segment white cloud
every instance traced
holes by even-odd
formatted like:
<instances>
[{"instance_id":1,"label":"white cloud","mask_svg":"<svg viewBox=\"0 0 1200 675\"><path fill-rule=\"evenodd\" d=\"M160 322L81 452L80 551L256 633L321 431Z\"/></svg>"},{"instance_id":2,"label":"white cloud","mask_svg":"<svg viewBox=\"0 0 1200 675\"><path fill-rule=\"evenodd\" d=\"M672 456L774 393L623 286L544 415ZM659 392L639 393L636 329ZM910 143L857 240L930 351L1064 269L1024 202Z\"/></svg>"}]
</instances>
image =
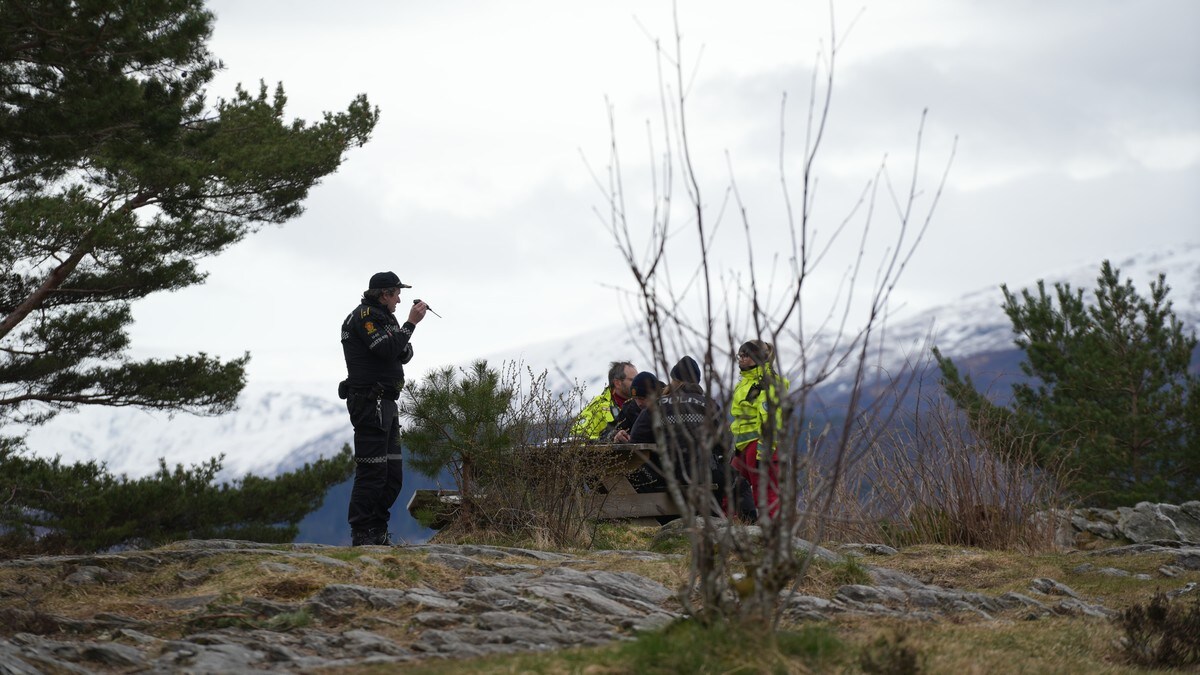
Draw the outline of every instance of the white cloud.
<instances>
[{"instance_id":1,"label":"white cloud","mask_svg":"<svg viewBox=\"0 0 1200 675\"><path fill-rule=\"evenodd\" d=\"M383 111L375 137L311 194L306 215L280 228L270 228L208 263L208 284L137 304L134 343L143 352L253 354L251 378L338 379L343 368L335 330L372 272L392 268L446 317L428 317L417 332L417 370L613 323L628 311L613 288L632 285L602 218L607 209L582 160L603 173L611 152L606 98L613 110L631 224L644 229L653 219L652 175L664 191L659 155L665 150L653 37L673 49L672 3L666 0L400 3L348 0L336 8L310 0L217 0L213 52L229 66L209 91L227 95L235 82L284 81L293 114L310 119L364 91ZM1195 238L1200 206L1194 187L1200 174L1200 48L1194 37L1200 6L1188 0L1136 4L1115 0L1017 1L928 0L868 3L839 53L832 117L816 168L820 178L814 224L822 240L840 223L885 157L896 184L907 185L922 111L927 108L919 206L926 209L956 135L959 150L941 206L897 294L914 312L970 289L1059 267L1064 256L1085 261ZM710 220L725 200L730 164L749 213L762 271L787 243L786 214L779 174L781 138L788 148L784 166L793 186L798 181L814 56L830 37L825 5L788 2L741 3L688 2L677 7L686 54L689 135ZM722 278L746 271L741 224L727 205L715 261ZM848 261L839 250L814 285L813 307L831 299ZM672 188L678 229L687 232L685 192L678 173ZM861 5L836 1L839 27L848 26ZM876 216L877 237L890 237L895 225L882 208ZM789 100L781 136L781 101Z\"/></svg>"}]
</instances>

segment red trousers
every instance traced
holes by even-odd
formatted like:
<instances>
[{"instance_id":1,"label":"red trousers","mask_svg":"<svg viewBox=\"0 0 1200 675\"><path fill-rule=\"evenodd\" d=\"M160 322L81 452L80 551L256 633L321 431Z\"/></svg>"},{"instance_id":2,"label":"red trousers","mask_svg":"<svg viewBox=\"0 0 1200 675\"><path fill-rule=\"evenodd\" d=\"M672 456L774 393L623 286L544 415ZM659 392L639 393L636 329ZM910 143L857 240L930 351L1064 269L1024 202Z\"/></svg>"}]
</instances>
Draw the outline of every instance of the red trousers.
<instances>
[{"instance_id":1,"label":"red trousers","mask_svg":"<svg viewBox=\"0 0 1200 675\"><path fill-rule=\"evenodd\" d=\"M779 493L779 468L777 455L773 452L767 464L765 477L760 476L758 453L758 440L753 440L735 456L731 463L732 468L746 479L750 484L756 508L761 506L763 502L760 496L764 487L766 492L766 502L769 516L773 518L778 515L780 506Z\"/></svg>"}]
</instances>

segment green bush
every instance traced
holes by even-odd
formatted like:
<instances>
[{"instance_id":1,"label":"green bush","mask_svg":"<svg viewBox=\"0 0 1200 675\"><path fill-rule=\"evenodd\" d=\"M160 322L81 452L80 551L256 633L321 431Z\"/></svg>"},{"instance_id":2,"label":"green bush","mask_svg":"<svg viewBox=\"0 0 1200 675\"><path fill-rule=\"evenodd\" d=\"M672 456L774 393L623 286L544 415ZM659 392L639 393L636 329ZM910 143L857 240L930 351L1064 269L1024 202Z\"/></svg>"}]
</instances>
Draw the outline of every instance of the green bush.
<instances>
[{"instance_id":1,"label":"green bush","mask_svg":"<svg viewBox=\"0 0 1200 675\"><path fill-rule=\"evenodd\" d=\"M125 547L156 546L175 540L226 538L280 543L293 541L299 521L320 505L329 488L347 480L353 472L353 458L348 446L335 455L270 479L251 475L230 483L215 483L224 456L187 468L177 465L172 471L162 459L156 474L136 479L112 475L103 463L89 462L65 464L59 459L36 458L9 446L0 448L0 492L7 497L0 505L0 549L9 553L85 553Z\"/></svg>"},{"instance_id":2,"label":"green bush","mask_svg":"<svg viewBox=\"0 0 1200 675\"><path fill-rule=\"evenodd\" d=\"M1016 345L1025 353L1021 370L1030 379L1013 385L1011 406L998 406L975 389L970 377L960 373L952 360L933 349L948 394L986 437L1035 438L1033 457L1043 467L1066 465L1070 488L1079 498L1095 506L1131 506L1141 501L1178 503L1194 497L1200 488L1200 376L1189 369L1198 344L1195 331L1188 332L1173 311L1164 274L1150 284L1149 298L1138 294L1130 281L1121 282L1119 271L1105 260L1098 278L1094 304L1085 303L1082 290L1073 290L1069 284L1056 284L1052 295L1040 281L1036 295L1027 290L1015 295L1002 285L1006 312L1012 322ZM990 445L1001 448L1011 445L1001 441Z\"/></svg>"}]
</instances>

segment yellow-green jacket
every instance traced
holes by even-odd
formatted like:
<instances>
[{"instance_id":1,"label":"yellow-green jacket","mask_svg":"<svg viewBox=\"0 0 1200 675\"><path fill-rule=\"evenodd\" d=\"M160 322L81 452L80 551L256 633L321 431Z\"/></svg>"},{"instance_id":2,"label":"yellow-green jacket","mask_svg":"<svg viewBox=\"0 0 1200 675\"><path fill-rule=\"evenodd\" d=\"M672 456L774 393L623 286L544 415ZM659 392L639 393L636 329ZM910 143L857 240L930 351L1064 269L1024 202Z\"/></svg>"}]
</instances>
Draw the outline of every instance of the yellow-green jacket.
<instances>
[{"instance_id":1,"label":"yellow-green jacket","mask_svg":"<svg viewBox=\"0 0 1200 675\"><path fill-rule=\"evenodd\" d=\"M767 420L768 402L775 407L775 435L781 433L784 426L784 416L780 405L782 398L787 395L789 383L787 379L778 375L767 364L741 372L741 378L734 390L731 407L732 419L730 426L736 449L741 452L750 442L760 438ZM762 459L762 447L760 443L757 459Z\"/></svg>"},{"instance_id":2,"label":"yellow-green jacket","mask_svg":"<svg viewBox=\"0 0 1200 675\"><path fill-rule=\"evenodd\" d=\"M578 419L570 431L573 436L579 436L594 440L598 439L608 424L612 422L619 411L612 397L611 387L606 387L602 393L595 398L582 410Z\"/></svg>"}]
</instances>

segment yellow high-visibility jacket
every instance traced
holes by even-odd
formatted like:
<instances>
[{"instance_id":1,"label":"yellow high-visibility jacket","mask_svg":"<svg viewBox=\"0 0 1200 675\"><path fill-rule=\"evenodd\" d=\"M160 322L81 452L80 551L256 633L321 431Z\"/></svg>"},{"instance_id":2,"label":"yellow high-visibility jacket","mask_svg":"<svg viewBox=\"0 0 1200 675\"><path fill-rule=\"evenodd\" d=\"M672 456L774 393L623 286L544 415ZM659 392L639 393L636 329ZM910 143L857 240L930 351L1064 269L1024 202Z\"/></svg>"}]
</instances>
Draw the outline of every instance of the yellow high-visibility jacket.
<instances>
[{"instance_id":1,"label":"yellow high-visibility jacket","mask_svg":"<svg viewBox=\"0 0 1200 675\"><path fill-rule=\"evenodd\" d=\"M766 364L742 372L741 377L734 391L731 406L732 420L730 426L736 449L741 452L750 442L761 438L768 416L768 405L773 406L775 411L775 433L777 437L784 428L784 417L780 402L787 394L790 384L787 379L778 375ZM760 442L756 459L761 459L763 455L763 448Z\"/></svg>"},{"instance_id":2,"label":"yellow high-visibility jacket","mask_svg":"<svg viewBox=\"0 0 1200 675\"><path fill-rule=\"evenodd\" d=\"M581 412L578 419L570 431L573 436L585 437L592 440L598 439L609 423L613 422L619 410L612 396L611 387L606 387L603 392L591 401Z\"/></svg>"}]
</instances>

